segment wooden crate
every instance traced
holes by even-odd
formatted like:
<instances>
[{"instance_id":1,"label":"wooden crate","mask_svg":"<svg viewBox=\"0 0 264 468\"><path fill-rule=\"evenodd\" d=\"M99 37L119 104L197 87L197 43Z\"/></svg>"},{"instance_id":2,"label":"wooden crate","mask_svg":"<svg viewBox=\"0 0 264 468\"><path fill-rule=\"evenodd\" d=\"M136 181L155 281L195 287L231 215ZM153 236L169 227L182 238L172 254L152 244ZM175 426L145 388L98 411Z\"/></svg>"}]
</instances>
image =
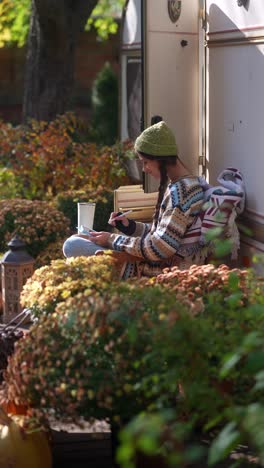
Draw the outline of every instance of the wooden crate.
<instances>
[{"instance_id":1,"label":"wooden crate","mask_svg":"<svg viewBox=\"0 0 264 468\"><path fill-rule=\"evenodd\" d=\"M137 221L147 222L151 222L152 218L155 208L157 200L158 192L146 193L144 191L142 185L131 185L127 186L122 186L114 191L114 212L123 212L129 210L133 210L128 217Z\"/></svg>"}]
</instances>

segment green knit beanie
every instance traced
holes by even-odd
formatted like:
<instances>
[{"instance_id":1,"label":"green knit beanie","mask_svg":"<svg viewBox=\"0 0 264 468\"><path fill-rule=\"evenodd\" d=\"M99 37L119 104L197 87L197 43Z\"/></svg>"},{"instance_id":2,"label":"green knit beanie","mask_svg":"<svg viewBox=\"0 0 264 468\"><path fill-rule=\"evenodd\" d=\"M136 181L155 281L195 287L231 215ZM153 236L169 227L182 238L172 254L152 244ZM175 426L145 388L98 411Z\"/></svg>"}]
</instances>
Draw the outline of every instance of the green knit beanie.
<instances>
[{"instance_id":1,"label":"green knit beanie","mask_svg":"<svg viewBox=\"0 0 264 468\"><path fill-rule=\"evenodd\" d=\"M135 151L144 153L152 156L156 156L160 157L165 156L177 156L178 150L174 134L164 121L161 121L149 127L144 130L138 137L135 142Z\"/></svg>"}]
</instances>

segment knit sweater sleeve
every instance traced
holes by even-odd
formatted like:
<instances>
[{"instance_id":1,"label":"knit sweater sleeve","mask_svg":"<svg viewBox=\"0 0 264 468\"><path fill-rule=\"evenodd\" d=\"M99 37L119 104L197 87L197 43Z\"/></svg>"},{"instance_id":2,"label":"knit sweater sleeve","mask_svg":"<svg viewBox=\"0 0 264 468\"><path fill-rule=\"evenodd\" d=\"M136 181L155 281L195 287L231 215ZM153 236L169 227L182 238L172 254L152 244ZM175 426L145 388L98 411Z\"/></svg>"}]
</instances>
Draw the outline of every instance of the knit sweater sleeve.
<instances>
[{"instance_id":1,"label":"knit sweater sleeve","mask_svg":"<svg viewBox=\"0 0 264 468\"><path fill-rule=\"evenodd\" d=\"M203 191L201 187L197 182L189 187L187 182L187 187L183 180L170 185L167 190L161 205L159 220L156 228L146 232L141 236L130 237L116 234L111 234L109 241L109 246L114 250L126 252L151 262L157 262L168 258L176 253L180 246L185 233L188 227L192 224L194 217L201 208L203 199Z\"/></svg>"},{"instance_id":2,"label":"knit sweater sleeve","mask_svg":"<svg viewBox=\"0 0 264 468\"><path fill-rule=\"evenodd\" d=\"M128 236L134 236L134 237L138 236L142 236L144 235L150 230L151 226L150 224L136 221L129 219L129 223L128 226L124 226L121 221L117 222L116 223L116 227L119 231Z\"/></svg>"}]
</instances>

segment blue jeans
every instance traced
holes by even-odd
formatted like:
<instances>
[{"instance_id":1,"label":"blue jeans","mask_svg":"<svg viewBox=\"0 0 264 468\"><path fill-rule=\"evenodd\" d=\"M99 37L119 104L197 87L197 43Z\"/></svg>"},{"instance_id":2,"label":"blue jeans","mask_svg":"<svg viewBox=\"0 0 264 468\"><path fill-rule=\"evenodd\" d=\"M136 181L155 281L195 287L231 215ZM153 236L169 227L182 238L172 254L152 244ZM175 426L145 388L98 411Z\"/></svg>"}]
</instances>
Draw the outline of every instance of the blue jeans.
<instances>
[{"instance_id":1,"label":"blue jeans","mask_svg":"<svg viewBox=\"0 0 264 468\"><path fill-rule=\"evenodd\" d=\"M72 257L85 256L90 256L94 255L97 250L110 250L104 247L97 245L89 240L79 237L73 235L66 240L63 245L63 253L66 258Z\"/></svg>"}]
</instances>

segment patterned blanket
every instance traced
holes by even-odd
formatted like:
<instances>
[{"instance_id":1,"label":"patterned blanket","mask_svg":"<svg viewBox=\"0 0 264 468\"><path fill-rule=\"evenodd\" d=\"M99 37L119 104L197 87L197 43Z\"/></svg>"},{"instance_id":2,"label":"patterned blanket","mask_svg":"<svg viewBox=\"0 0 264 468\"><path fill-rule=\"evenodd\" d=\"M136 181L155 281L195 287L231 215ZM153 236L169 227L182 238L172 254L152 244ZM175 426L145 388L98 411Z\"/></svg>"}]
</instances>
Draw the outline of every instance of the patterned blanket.
<instances>
[{"instance_id":1,"label":"patterned blanket","mask_svg":"<svg viewBox=\"0 0 264 468\"><path fill-rule=\"evenodd\" d=\"M205 192L205 202L204 209L197 226L200 224L200 242L203 246L207 243L206 236L209 230L213 228L220 228L224 230L225 237L231 238L233 247L231 254L231 259L236 259L238 250L240 246L239 232L235 221L238 215L242 213L245 207L245 198L246 196L244 179L240 171L234 168L228 167L221 172L217 179L220 185L218 186L210 186L202 177L200 180Z\"/></svg>"}]
</instances>

